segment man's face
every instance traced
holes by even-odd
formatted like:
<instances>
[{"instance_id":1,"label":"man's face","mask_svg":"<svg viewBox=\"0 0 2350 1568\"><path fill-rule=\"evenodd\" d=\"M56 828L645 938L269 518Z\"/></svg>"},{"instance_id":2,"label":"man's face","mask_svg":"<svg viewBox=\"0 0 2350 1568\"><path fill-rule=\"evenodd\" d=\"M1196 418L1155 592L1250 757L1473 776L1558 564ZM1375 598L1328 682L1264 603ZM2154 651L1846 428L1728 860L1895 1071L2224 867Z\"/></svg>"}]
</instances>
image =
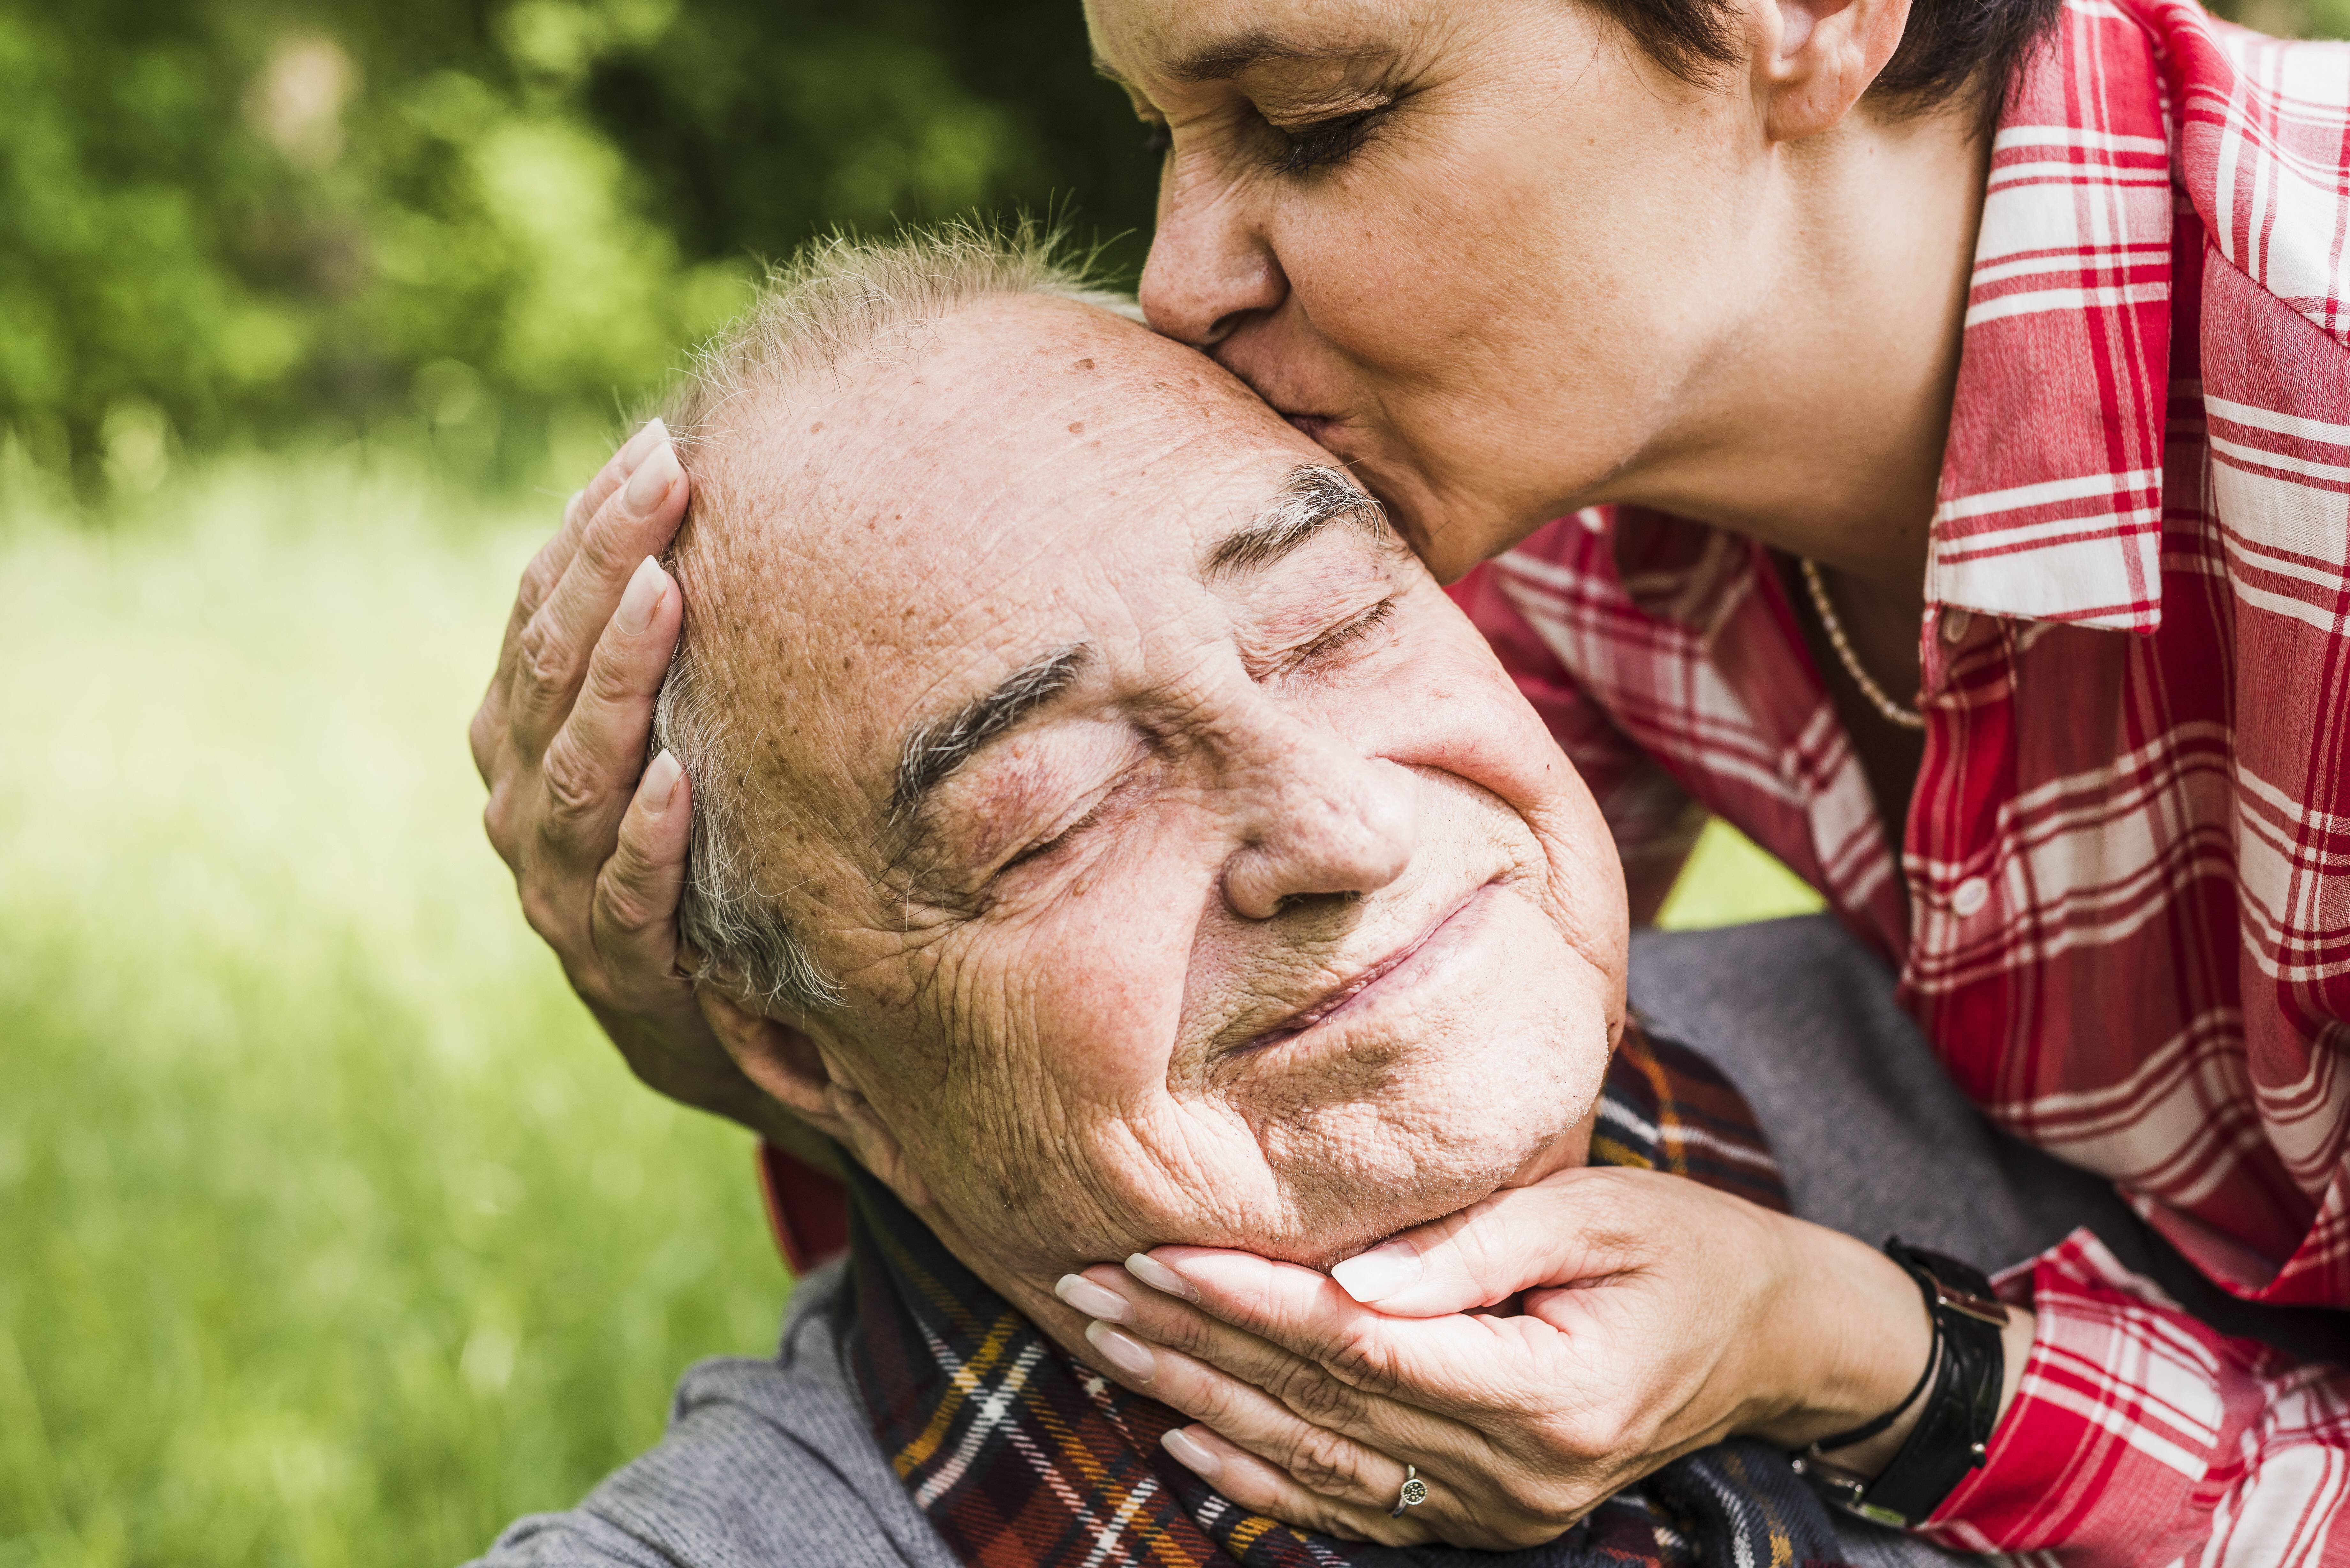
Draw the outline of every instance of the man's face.
<instances>
[{"instance_id":1,"label":"man's face","mask_svg":"<svg viewBox=\"0 0 2350 1568\"><path fill-rule=\"evenodd\" d=\"M924 341L743 432L704 493L741 523L720 583L685 582L700 615L727 617L731 695L752 754L760 873L847 1000L807 1027L897 1137L935 1200L929 1218L964 1255L1034 1279L1175 1240L1321 1263L1582 1156L1584 1129L1620 1018L1625 924L1619 868L1590 796L1464 617L1313 445L1211 362L1129 324L1068 303L1018 298L962 311Z\"/></svg>"}]
</instances>

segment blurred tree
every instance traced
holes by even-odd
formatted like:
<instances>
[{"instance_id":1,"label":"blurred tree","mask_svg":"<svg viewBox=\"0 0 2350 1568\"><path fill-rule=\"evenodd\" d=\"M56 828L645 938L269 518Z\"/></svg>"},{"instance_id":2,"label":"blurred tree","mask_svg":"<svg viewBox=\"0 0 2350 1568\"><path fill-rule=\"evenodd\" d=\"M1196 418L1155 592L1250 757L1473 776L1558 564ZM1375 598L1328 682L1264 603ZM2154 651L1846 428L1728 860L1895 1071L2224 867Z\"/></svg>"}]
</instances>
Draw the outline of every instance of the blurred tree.
<instances>
[{"instance_id":1,"label":"blurred tree","mask_svg":"<svg viewBox=\"0 0 2350 1568\"><path fill-rule=\"evenodd\" d=\"M1152 173L1123 99L1092 77L1076 0L0 0L0 445L93 483L151 488L182 442L207 446L331 429L408 430L465 472L529 462L552 420L609 419L738 303L757 263L837 223L870 228L979 207L1070 210L1130 269L1148 237ZM2331 36L2350 30L2350 0L2227 0L2220 9L2266 31Z\"/></svg>"},{"instance_id":2,"label":"blurred tree","mask_svg":"<svg viewBox=\"0 0 2350 1568\"><path fill-rule=\"evenodd\" d=\"M1123 100L1091 77L1075 0L298 0L276 6L110 0L46 8L4 0L0 22L0 431L45 464L130 486L151 485L179 442L213 444L335 426L412 424L463 464L532 444L550 415L609 412L668 370L680 345L733 309L757 263L837 223L872 227L977 207L1071 208L1138 257L1152 179Z\"/></svg>"}]
</instances>

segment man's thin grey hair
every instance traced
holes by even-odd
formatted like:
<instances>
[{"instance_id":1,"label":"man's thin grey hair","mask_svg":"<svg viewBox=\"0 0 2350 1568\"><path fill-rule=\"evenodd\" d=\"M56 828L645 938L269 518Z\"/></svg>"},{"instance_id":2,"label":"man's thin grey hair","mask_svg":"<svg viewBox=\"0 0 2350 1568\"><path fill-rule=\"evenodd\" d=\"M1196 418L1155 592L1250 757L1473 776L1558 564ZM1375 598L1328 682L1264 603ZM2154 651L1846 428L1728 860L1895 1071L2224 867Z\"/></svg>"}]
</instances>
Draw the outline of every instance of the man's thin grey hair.
<instances>
[{"instance_id":1,"label":"man's thin grey hair","mask_svg":"<svg viewBox=\"0 0 2350 1568\"><path fill-rule=\"evenodd\" d=\"M1139 321L1134 301L1094 281L1094 257L1072 252L1060 233L1025 220L1006 226L960 221L879 239L837 234L805 246L789 263L771 268L754 305L701 349L669 404L666 421L691 473L722 445L734 413L757 410L766 396L835 383L857 364L900 341L912 346L942 317L991 296L1038 296L1083 302ZM679 914L682 941L702 960L702 974L743 992L771 1012L824 1012L840 1005L844 994L782 912L782 888L762 883L766 864L750 827L755 736L745 736L727 708L723 628L700 625L689 592L684 626L656 703L649 754L672 751L690 781L692 815L689 862ZM692 517L668 557L674 576L691 533L715 524L698 472Z\"/></svg>"}]
</instances>

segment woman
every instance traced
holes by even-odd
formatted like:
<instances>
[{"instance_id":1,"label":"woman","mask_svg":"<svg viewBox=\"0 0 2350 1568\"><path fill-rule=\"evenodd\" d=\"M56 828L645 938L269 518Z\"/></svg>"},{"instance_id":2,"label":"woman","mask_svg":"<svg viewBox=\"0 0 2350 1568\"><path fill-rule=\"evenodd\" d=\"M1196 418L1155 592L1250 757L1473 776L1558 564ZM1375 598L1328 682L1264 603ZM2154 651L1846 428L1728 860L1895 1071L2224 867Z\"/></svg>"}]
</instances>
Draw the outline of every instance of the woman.
<instances>
[{"instance_id":1,"label":"woman","mask_svg":"<svg viewBox=\"0 0 2350 1568\"><path fill-rule=\"evenodd\" d=\"M2205 1275L2246 1301L2350 1305L2341 859L2350 787L2342 743L2350 384L2339 262L2350 62L2333 46L2280 45L2220 28L2186 1L1620 0L1092 0L1087 14L1100 61L1168 142L1160 224L1141 293L1153 325L1212 354L1363 475L1441 576L1512 552L1461 590L1604 803L1650 908L1685 847L1689 799L1724 815L1808 877L1902 972L1905 1001L1961 1088L2010 1131L2109 1178ZM1886 1429L1822 1458L1854 1498L1976 1550L2060 1549L2089 1561L2324 1561L2350 1551L2328 1522L2350 1451L2350 1384L2219 1335L2074 1242L2015 1275L2007 1386L1979 1428L1950 1338ZM665 778L628 799L675 613L656 577L621 590L684 504L674 458L647 441L588 493L525 581L508 659L475 726L494 840L517 868L526 908L639 1070L662 1088L761 1122L669 972L682 818ZM1294 1317L1305 1282L1220 1290L1211 1269L1135 1315L1199 1371L1194 1404L1238 1449L1195 1438L1236 1501L1310 1521L1375 1529L1409 1470L1519 1464L1540 1511L1572 1518L1627 1468L1591 1465L1593 1440L1495 1398L1485 1454L1414 1448L1417 1413L1511 1381L1509 1360L1449 1368L1387 1316L1392 1387L1352 1398L1347 1334ZM1575 1276L1586 1238L1538 1187L1375 1254L1340 1279L1392 1314L1439 1314ZM1654 1334L1674 1355L1600 1364L1615 1449L1662 1428L1677 1367L1702 1362L1768 1303L1698 1301ZM1298 1407L1322 1417L1320 1490L1242 1454L1295 1451ZM1295 1380L1299 1356L1342 1373L1240 1422L1248 1386Z\"/></svg>"}]
</instances>

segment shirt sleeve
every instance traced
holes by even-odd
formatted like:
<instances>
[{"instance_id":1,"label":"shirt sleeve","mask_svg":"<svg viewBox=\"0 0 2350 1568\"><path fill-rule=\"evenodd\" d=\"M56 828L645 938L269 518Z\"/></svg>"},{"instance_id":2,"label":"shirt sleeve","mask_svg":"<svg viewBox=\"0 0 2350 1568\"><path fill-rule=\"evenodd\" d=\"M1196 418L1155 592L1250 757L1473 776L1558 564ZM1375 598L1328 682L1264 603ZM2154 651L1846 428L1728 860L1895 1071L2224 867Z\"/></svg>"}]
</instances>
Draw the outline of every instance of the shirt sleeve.
<instances>
[{"instance_id":1,"label":"shirt sleeve","mask_svg":"<svg viewBox=\"0 0 2350 1568\"><path fill-rule=\"evenodd\" d=\"M1632 919L1638 925L1651 921L1684 866L1708 815L1658 762L1627 738L1580 685L1502 589L1494 573L1482 566L1448 590L1482 633L1589 788L1611 831L1624 866Z\"/></svg>"},{"instance_id":2,"label":"shirt sleeve","mask_svg":"<svg viewBox=\"0 0 2350 1568\"><path fill-rule=\"evenodd\" d=\"M2350 1371L2327 1364L2301 1364L2259 1342L2223 1335L2177 1307L2153 1284L2127 1270L2085 1229L2001 1280L2002 1295L2036 1311L2036 1335L2017 1394L1991 1444L1986 1465L1961 1482L1921 1532L1944 1544L1972 1552L2047 1552L2066 1568L2116 1568L2122 1565L2256 1563L2271 1568L2350 1563Z\"/></svg>"}]
</instances>

